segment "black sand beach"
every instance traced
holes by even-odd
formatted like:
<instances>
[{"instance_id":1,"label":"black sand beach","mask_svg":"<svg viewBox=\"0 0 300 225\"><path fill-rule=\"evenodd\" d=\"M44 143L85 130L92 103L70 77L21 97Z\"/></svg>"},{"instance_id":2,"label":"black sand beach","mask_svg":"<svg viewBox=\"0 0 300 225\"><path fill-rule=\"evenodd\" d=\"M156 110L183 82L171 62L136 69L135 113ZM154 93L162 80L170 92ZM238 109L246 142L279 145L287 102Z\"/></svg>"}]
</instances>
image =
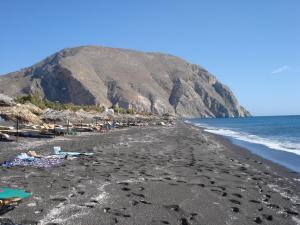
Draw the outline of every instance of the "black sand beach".
<instances>
[{"instance_id":1,"label":"black sand beach","mask_svg":"<svg viewBox=\"0 0 300 225\"><path fill-rule=\"evenodd\" d=\"M266 224L285 225L300 224L299 210L300 206L300 176L277 165L253 155L244 150L232 145L222 138L203 132L199 129L178 121L177 125L161 127L128 128L101 134L82 135L70 137L61 137L50 141L32 139L23 145L14 143L0 143L0 154L1 160L6 160L21 152L33 150L39 153L51 153L53 146L61 146L64 151L92 152L96 155L66 161L64 165L47 169L25 167L1 168L1 175L0 186L5 186L23 188L32 193L32 197L26 199L15 209L1 216L22 225L37 224L43 225L70 224L96 225L101 224L141 225L145 224L198 225L237 225Z\"/></svg>"}]
</instances>

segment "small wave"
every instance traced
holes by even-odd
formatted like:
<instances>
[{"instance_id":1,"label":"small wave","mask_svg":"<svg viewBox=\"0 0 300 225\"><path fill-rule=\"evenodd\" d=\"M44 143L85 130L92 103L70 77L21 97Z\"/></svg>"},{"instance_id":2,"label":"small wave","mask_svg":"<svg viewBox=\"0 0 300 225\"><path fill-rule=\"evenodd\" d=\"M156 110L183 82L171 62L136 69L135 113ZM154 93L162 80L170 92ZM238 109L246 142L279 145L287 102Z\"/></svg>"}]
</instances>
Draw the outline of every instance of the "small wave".
<instances>
[{"instance_id":1,"label":"small wave","mask_svg":"<svg viewBox=\"0 0 300 225\"><path fill-rule=\"evenodd\" d=\"M279 150L288 152L300 155L300 143L296 143L288 141L266 138L255 135L250 134L231 130L230 129L226 129L211 127L198 123L192 123L195 125L199 127L203 127L205 131L211 133L229 137L239 140L251 143L262 145L275 150Z\"/></svg>"}]
</instances>

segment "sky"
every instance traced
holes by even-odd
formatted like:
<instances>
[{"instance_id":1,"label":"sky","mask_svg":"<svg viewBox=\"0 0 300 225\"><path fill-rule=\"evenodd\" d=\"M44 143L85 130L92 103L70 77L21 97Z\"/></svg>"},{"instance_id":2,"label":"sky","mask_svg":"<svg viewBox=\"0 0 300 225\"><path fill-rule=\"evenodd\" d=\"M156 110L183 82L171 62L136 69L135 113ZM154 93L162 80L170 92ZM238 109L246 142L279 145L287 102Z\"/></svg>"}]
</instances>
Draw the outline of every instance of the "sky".
<instances>
[{"instance_id":1,"label":"sky","mask_svg":"<svg viewBox=\"0 0 300 225\"><path fill-rule=\"evenodd\" d=\"M117 0L53 0L49 1L33 0L0 0L0 74L6 74L29 66L66 47L74 47L82 45L96 45L168 53L178 56L192 63L200 65L212 73L222 82L229 86L237 97L241 105L245 107L254 115L283 115L300 114L300 0L253 0L249 1L237 0L188 0L184 1L180 0Z\"/></svg>"}]
</instances>

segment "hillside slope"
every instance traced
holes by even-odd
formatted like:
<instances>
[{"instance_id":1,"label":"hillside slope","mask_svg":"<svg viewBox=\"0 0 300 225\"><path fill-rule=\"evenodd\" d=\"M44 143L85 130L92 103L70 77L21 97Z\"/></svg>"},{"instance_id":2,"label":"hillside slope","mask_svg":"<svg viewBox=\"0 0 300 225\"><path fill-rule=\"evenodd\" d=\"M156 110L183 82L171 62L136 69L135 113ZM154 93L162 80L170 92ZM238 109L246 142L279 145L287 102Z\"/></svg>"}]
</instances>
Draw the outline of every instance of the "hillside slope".
<instances>
[{"instance_id":1,"label":"hillside slope","mask_svg":"<svg viewBox=\"0 0 300 225\"><path fill-rule=\"evenodd\" d=\"M118 105L124 108L132 108L139 111L149 111L160 114L168 112L175 113L184 117L241 117L251 115L239 103L229 88L221 83L207 71L199 66L187 62L175 56L157 53L147 53L121 49L91 46L84 46L75 48L65 49L30 67L0 77L0 92L12 96L30 93L38 94L49 100L65 103L84 104L100 104L105 106Z\"/></svg>"}]
</instances>

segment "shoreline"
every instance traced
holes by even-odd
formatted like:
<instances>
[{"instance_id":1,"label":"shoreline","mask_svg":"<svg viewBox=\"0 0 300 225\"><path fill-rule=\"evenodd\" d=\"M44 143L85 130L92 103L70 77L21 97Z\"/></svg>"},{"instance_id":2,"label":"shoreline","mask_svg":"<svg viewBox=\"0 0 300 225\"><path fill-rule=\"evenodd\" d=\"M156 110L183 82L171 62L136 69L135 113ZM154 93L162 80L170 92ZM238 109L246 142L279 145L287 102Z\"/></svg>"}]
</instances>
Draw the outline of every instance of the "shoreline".
<instances>
[{"instance_id":1,"label":"shoreline","mask_svg":"<svg viewBox=\"0 0 300 225\"><path fill-rule=\"evenodd\" d=\"M299 215L300 202L298 174L293 174L277 165L252 154L247 150L234 145L224 138L203 131L198 127L178 121L173 126L137 127L127 128L101 134L72 136L65 140L59 140L27 149L46 154L51 153L53 146L58 144L66 151L92 152L95 156L89 157L81 157L66 161L63 165L51 168L14 167L0 170L1 176L0 185L22 188L32 193L32 197L23 201L18 207L0 217L9 219L20 225L79 224L120 224L125 225L140 224L217 225L229 224L234 225L247 224L279 224L283 225L300 224ZM11 151L12 144L8 143L1 150L1 155L21 153L17 150Z\"/></svg>"},{"instance_id":2,"label":"shoreline","mask_svg":"<svg viewBox=\"0 0 300 225\"><path fill-rule=\"evenodd\" d=\"M273 162L300 174L300 159L298 138L297 131L299 127L297 127L299 120L299 116L294 116L295 123L289 121L293 121L293 117L289 116L280 116L276 117L268 116L266 117L255 117L231 119L232 118L224 119L211 119L213 120L205 119L186 119L185 122L193 124L202 128L207 132L224 137L230 141L233 144L246 149L250 151L251 153Z\"/></svg>"},{"instance_id":3,"label":"shoreline","mask_svg":"<svg viewBox=\"0 0 300 225\"><path fill-rule=\"evenodd\" d=\"M228 147L229 150L235 151L235 153L240 154L246 155L264 163L272 167L279 173L283 176L290 178L293 178L300 179L300 175L297 171L293 171L293 170L286 167L285 166L271 160L263 157L257 154L251 152L251 150L247 149L247 148L234 143L228 138L224 136L217 134L215 134L205 131L205 128L196 126L196 125L184 122L184 123L193 127L200 130L200 131L205 133L208 135L218 139L221 142Z\"/></svg>"}]
</instances>

